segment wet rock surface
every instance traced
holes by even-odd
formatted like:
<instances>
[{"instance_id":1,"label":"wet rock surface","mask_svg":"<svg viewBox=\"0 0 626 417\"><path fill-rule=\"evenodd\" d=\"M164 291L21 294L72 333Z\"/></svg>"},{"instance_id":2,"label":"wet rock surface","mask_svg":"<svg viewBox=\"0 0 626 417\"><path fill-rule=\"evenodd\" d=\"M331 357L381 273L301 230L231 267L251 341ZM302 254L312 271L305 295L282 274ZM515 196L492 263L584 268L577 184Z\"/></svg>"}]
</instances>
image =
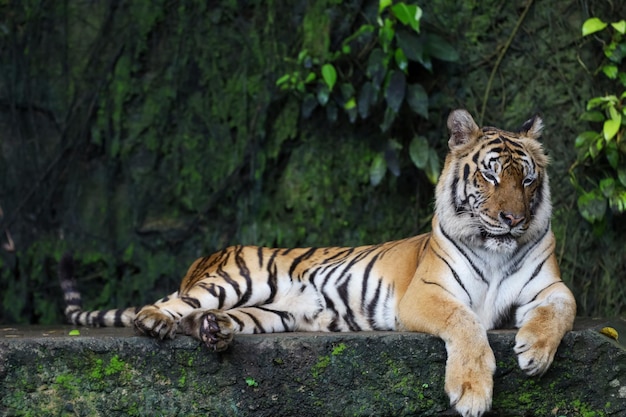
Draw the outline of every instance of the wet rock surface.
<instances>
[{"instance_id":1,"label":"wet rock surface","mask_svg":"<svg viewBox=\"0 0 626 417\"><path fill-rule=\"evenodd\" d=\"M232 347L225 353L210 353L202 344L186 336L164 342L138 336L130 329L98 329L58 326L54 327L0 327L0 415L163 416L221 415L231 416L412 415L424 416L453 415L443 388L445 349L442 340L425 334L389 332L338 333L295 333L260 335L237 335ZM622 320L588 320L577 322L576 329L565 337L550 370L541 378L529 378L519 370L513 350L515 330L489 332L489 339L497 360L492 416L626 416L626 349L620 342L599 332L604 326L612 327L626 339L626 323Z\"/></svg>"}]
</instances>

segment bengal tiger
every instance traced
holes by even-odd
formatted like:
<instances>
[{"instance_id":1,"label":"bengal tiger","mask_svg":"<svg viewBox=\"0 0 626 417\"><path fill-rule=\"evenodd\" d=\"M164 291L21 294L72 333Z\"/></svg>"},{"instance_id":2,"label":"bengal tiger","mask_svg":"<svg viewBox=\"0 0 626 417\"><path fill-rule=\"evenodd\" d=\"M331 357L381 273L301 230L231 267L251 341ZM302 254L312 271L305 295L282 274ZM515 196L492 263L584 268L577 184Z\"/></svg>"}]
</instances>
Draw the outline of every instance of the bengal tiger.
<instances>
[{"instance_id":1,"label":"bengal tiger","mask_svg":"<svg viewBox=\"0 0 626 417\"><path fill-rule=\"evenodd\" d=\"M537 116L529 119L516 134L493 127L479 128L467 110L455 110L449 115L447 126L450 132L449 151L435 191L435 208L431 232L408 238L369 246L283 249L248 246L233 246L192 262L177 291L153 304L137 308L84 312L73 276L73 260L69 254L60 261L60 276L66 304L65 313L70 322L79 325L135 327L139 333L161 339L173 338L179 332L200 340L212 351L223 351L228 347L235 333L257 333L307 331L327 331L398 330L430 333L443 339L447 352L445 390L453 407L464 417L479 416L491 408L495 359L487 338L487 331L509 323L518 328L514 349L521 369L530 375L541 375L549 368L564 334L572 328L576 310L575 299L561 279L555 255L555 239L551 230L551 207L546 156L539 141L543 121Z\"/></svg>"}]
</instances>

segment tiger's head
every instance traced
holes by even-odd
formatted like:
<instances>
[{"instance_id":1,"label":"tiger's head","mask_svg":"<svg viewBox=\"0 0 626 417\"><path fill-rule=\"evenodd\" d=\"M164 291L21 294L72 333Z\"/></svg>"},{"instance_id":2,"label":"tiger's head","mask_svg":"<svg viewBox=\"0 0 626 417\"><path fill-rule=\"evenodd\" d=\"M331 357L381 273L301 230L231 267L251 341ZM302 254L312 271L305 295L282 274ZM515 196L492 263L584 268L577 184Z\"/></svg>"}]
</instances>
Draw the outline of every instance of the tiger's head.
<instances>
[{"instance_id":1,"label":"tiger's head","mask_svg":"<svg viewBox=\"0 0 626 417\"><path fill-rule=\"evenodd\" d=\"M549 228L551 212L550 194L546 169L548 160L538 139L543 126L541 118L536 116L524 123L518 133L509 132L493 127L478 127L469 113L464 110L454 110L446 122L450 132L449 151L436 191L436 212L439 225L446 234L472 247L492 252L511 253L522 245L535 239Z\"/></svg>"}]
</instances>

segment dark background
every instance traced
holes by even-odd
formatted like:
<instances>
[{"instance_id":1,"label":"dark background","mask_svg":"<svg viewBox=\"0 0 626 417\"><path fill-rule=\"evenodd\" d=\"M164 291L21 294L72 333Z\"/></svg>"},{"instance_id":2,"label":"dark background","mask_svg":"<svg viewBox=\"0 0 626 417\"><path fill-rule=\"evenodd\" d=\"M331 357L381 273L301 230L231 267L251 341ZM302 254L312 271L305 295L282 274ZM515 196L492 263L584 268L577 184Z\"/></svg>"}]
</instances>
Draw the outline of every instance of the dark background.
<instances>
[{"instance_id":1,"label":"dark background","mask_svg":"<svg viewBox=\"0 0 626 417\"><path fill-rule=\"evenodd\" d=\"M443 37L460 55L455 62L434 60L432 72L410 65L408 79L422 85L429 96L429 119L404 111L390 130L381 132L379 113L351 122L341 111L334 123L320 107L307 118L301 117L302 96L277 88L276 79L293 69L293 60L302 49L332 51L361 24L374 16L378 1L264 1L0 1L0 205L5 215L0 219L0 244L12 239L16 248L0 248L0 323L62 323L62 301L55 265L65 251L72 250L78 262L77 275L88 308L118 307L148 303L176 289L189 264L197 257L235 243L281 246L357 245L386 241L429 231L434 190L425 173L413 166L407 150L413 135L423 135L442 160L447 148L446 116L452 108L466 107L483 124L513 130L537 112L545 119L544 143L550 156L554 211L553 225L563 277L577 297L580 315L624 316L626 255L623 217L610 217L604 233L595 233L576 210L576 192L569 181L568 170L576 158L575 137L589 126L579 119L589 98L608 93L600 78L593 75L603 56L595 38L581 38L581 22L593 15L612 22L626 16L626 6L606 1L428 1L423 4L422 30ZM372 162L387 150L390 138L399 146L383 179L376 187L369 181ZM488 83L499 56L502 60Z\"/></svg>"}]
</instances>

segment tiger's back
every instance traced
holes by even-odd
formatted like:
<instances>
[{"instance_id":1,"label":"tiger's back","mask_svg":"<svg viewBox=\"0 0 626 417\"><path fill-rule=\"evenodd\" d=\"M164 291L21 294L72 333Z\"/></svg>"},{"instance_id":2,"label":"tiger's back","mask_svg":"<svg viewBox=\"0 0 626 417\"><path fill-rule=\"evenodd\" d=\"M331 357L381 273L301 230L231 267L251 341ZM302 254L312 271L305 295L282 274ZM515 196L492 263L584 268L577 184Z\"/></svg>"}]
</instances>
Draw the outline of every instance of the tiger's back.
<instances>
[{"instance_id":1,"label":"tiger's back","mask_svg":"<svg viewBox=\"0 0 626 417\"><path fill-rule=\"evenodd\" d=\"M80 295L72 278L71 257L64 258L59 268L66 302L66 316L74 324L133 326L142 334L165 339L183 333L200 340L211 350L222 351L228 347L235 333L257 333L305 330L311 331L407 330L431 333L444 339L448 353L445 388L455 409L465 417L481 416L491 405L495 359L488 343L486 331L508 321L519 329L514 349L521 369L530 375L540 375L548 369L563 335L571 329L576 311L575 298L562 282L554 251L555 243L550 224L551 209L546 156L539 141L542 123L538 117L528 120L517 133L490 127L479 128L466 110L455 110L448 119L450 149L436 189L435 208L431 232L410 238L371 246L285 249L274 249L250 246L234 246L195 261L183 279L178 291L152 304L138 308L90 312L81 310Z\"/></svg>"}]
</instances>

